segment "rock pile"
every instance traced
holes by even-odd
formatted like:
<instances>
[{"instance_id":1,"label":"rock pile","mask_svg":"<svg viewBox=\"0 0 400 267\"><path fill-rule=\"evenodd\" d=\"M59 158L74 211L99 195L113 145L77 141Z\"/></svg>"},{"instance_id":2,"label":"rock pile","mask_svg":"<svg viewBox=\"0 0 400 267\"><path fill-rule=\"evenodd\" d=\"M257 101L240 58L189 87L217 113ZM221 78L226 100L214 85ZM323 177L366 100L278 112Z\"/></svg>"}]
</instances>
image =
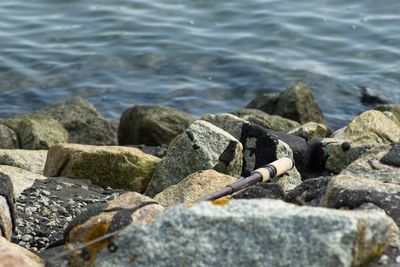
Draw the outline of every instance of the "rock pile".
<instances>
[{"instance_id":1,"label":"rock pile","mask_svg":"<svg viewBox=\"0 0 400 267\"><path fill-rule=\"evenodd\" d=\"M153 105L137 105L125 110L119 123L102 117L90 103L78 97L32 113L0 120L0 266L42 266L46 264L58 266L336 266L400 266L400 122L398 105L384 104L359 115L345 127L333 132L325 125L321 111L310 89L304 83L297 83L281 93L270 93L259 96L244 109L221 114L206 114L197 120L176 109ZM294 158L295 167L284 175L244 188L230 197L206 202L197 200L234 182L261 167L285 155Z\"/></svg>"}]
</instances>

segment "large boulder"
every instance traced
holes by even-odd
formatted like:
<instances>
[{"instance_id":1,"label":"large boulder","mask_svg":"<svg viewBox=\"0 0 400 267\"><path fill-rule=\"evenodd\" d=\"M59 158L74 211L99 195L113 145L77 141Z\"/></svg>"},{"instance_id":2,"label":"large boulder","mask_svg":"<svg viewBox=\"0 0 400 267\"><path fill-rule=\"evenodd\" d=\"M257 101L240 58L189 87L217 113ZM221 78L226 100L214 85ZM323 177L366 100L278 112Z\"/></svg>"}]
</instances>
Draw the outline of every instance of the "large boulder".
<instances>
[{"instance_id":1,"label":"large boulder","mask_svg":"<svg viewBox=\"0 0 400 267\"><path fill-rule=\"evenodd\" d=\"M287 144L279 139L267 129L251 124L246 121L231 114L225 113L224 114L214 115L210 114L203 117L204 120L208 121L218 127L229 133L241 142L243 146L243 159L242 176L246 176L250 175L252 171L274 161L279 158L286 156L293 157L293 152ZM285 190L289 190L301 183L301 177L296 168L294 168L280 177L273 178L273 181L282 185Z\"/></svg>"},{"instance_id":2,"label":"large boulder","mask_svg":"<svg viewBox=\"0 0 400 267\"><path fill-rule=\"evenodd\" d=\"M164 208L152 199L139 194L135 192L127 192L108 202L101 205L95 205L87 206L87 210L73 219L67 228L65 234L66 248L72 249L79 245L83 245L97 238L107 234L112 234L133 223L137 223L144 220L149 220L159 213L163 212ZM103 241L92 245L85 248L89 256L88 258L82 258L79 251L69 256L70 266L89 266L94 260L98 251L110 245L110 240L103 240Z\"/></svg>"},{"instance_id":3,"label":"large boulder","mask_svg":"<svg viewBox=\"0 0 400 267\"><path fill-rule=\"evenodd\" d=\"M20 168L39 174L43 174L43 171L47 155L47 150L30 150L8 149L0 149L0 165L5 165L12 166Z\"/></svg>"},{"instance_id":4,"label":"large boulder","mask_svg":"<svg viewBox=\"0 0 400 267\"><path fill-rule=\"evenodd\" d=\"M0 125L5 125L13 130L17 135L19 146L19 148L32 150L47 149L52 145L60 143L64 143L68 141L68 134L65 130L60 123L51 117L46 115L40 115L30 114L28 115L23 115L0 121Z\"/></svg>"},{"instance_id":5,"label":"large boulder","mask_svg":"<svg viewBox=\"0 0 400 267\"><path fill-rule=\"evenodd\" d=\"M44 267L45 265L44 261L34 253L28 250L10 242L0 236L0 267L9 267L13 266L18 267Z\"/></svg>"},{"instance_id":6,"label":"large boulder","mask_svg":"<svg viewBox=\"0 0 400 267\"><path fill-rule=\"evenodd\" d=\"M321 202L321 206L339 209L340 208L346 208L355 209L366 203L371 203L382 209L400 226L400 200L399 196L400 192L400 185L394 184L384 183L360 177L347 175L337 175L331 179L326 190L326 192Z\"/></svg>"},{"instance_id":7,"label":"large boulder","mask_svg":"<svg viewBox=\"0 0 400 267\"><path fill-rule=\"evenodd\" d=\"M246 108L254 108L259 109L267 113L277 115L299 122L303 124L307 122L312 121L319 123L324 123L322 112L312 92L305 83L298 82L279 94L279 97L275 94L268 94L260 96L260 99L253 100Z\"/></svg>"},{"instance_id":8,"label":"large boulder","mask_svg":"<svg viewBox=\"0 0 400 267\"><path fill-rule=\"evenodd\" d=\"M301 125L297 122L277 115L271 115L267 113L257 109L242 109L237 111L231 112L231 114L235 115L254 124L265 128L274 130L279 131L287 132Z\"/></svg>"},{"instance_id":9,"label":"large boulder","mask_svg":"<svg viewBox=\"0 0 400 267\"><path fill-rule=\"evenodd\" d=\"M105 187L117 188L139 192L143 192L146 188L153 174L156 165L159 163L160 159L154 156L144 153L138 149L129 147L107 146L96 146L72 144L59 144L49 149L44 171L44 175L48 177L63 176L71 178L85 179L89 179L95 184Z\"/></svg>"},{"instance_id":10,"label":"large boulder","mask_svg":"<svg viewBox=\"0 0 400 267\"><path fill-rule=\"evenodd\" d=\"M154 146L157 145L168 144L178 135L185 131L185 129L194 121L191 117L185 113L174 108L155 105L136 105L126 110L125 110L121 117L118 132L118 141L120 145L138 144L142 144Z\"/></svg>"},{"instance_id":11,"label":"large boulder","mask_svg":"<svg viewBox=\"0 0 400 267\"><path fill-rule=\"evenodd\" d=\"M284 201L292 203L299 205L315 206L319 206L321 200L326 193L326 189L331 178L330 176L313 178L304 181L303 183L287 193L285 196Z\"/></svg>"},{"instance_id":12,"label":"large boulder","mask_svg":"<svg viewBox=\"0 0 400 267\"><path fill-rule=\"evenodd\" d=\"M206 121L198 120L191 124L189 128L182 134L177 137L170 145L166 156L157 166L153 176L146 190L146 195L153 196L170 186L178 183L187 176L197 171L211 169L236 177L240 176L242 169L242 157L243 149L242 145L238 140L228 133Z\"/></svg>"},{"instance_id":13,"label":"large boulder","mask_svg":"<svg viewBox=\"0 0 400 267\"><path fill-rule=\"evenodd\" d=\"M326 138L321 140L323 157L324 165L326 169L334 173L339 173L349 165L363 154L368 151L373 147L367 144L361 143L352 143L342 140L335 138Z\"/></svg>"},{"instance_id":14,"label":"large boulder","mask_svg":"<svg viewBox=\"0 0 400 267\"><path fill-rule=\"evenodd\" d=\"M369 145L373 146L392 143L400 141L400 127L397 123L381 112L376 110L372 110L364 112L351 121L345 129L333 135L334 138L339 139L345 140L353 144Z\"/></svg>"},{"instance_id":15,"label":"large boulder","mask_svg":"<svg viewBox=\"0 0 400 267\"><path fill-rule=\"evenodd\" d=\"M121 190L104 189L99 186L93 185L89 180L71 179L64 177L53 177L45 179L39 179L34 182L32 186L24 190L17 199L16 206L16 222L15 233L13 237L13 241L21 246L28 248L32 251L36 251L40 252L50 246L64 245L64 230L74 217L81 213L86 211L89 204L98 204L111 200L121 193Z\"/></svg>"},{"instance_id":16,"label":"large boulder","mask_svg":"<svg viewBox=\"0 0 400 267\"><path fill-rule=\"evenodd\" d=\"M330 267L349 266L361 266L381 253L398 235L398 229L393 220L382 211L344 211L311 207L300 207L277 200L239 200L204 202L187 207L182 205L172 208L157 216L154 221L131 225L125 228L113 241L118 250L113 252L102 250L95 261L94 266L162 266L242 266L325 266Z\"/></svg>"},{"instance_id":17,"label":"large boulder","mask_svg":"<svg viewBox=\"0 0 400 267\"><path fill-rule=\"evenodd\" d=\"M95 145L117 145L117 133L118 123L110 119L104 118L95 108L90 102L79 97L75 97L64 102L61 102L53 106L34 112L38 114L50 116L56 120L65 128L69 135L69 142L71 143Z\"/></svg>"},{"instance_id":18,"label":"large boulder","mask_svg":"<svg viewBox=\"0 0 400 267\"><path fill-rule=\"evenodd\" d=\"M372 149L353 162L344 169L341 174L356 176L361 176L364 178L380 181L386 183L391 183L400 185L400 142L392 145L387 145L376 147Z\"/></svg>"},{"instance_id":19,"label":"large boulder","mask_svg":"<svg viewBox=\"0 0 400 267\"><path fill-rule=\"evenodd\" d=\"M154 200L158 201L162 205L166 207L173 206L182 203L189 203L197 200L226 186L227 185L236 182L237 178L219 173L213 170L207 170L203 171L199 171L188 176L180 182L165 189L154 197Z\"/></svg>"},{"instance_id":20,"label":"large boulder","mask_svg":"<svg viewBox=\"0 0 400 267\"><path fill-rule=\"evenodd\" d=\"M15 149L19 147L17 136L15 132L9 127L5 125L0 124L0 148L7 149Z\"/></svg>"},{"instance_id":21,"label":"large boulder","mask_svg":"<svg viewBox=\"0 0 400 267\"><path fill-rule=\"evenodd\" d=\"M10 166L0 165L0 175L3 176L9 177L10 180L13 186L13 190L16 197L18 198L24 190L32 186L36 180L42 180L46 179L46 177L40 174L35 173L16 167Z\"/></svg>"}]
</instances>

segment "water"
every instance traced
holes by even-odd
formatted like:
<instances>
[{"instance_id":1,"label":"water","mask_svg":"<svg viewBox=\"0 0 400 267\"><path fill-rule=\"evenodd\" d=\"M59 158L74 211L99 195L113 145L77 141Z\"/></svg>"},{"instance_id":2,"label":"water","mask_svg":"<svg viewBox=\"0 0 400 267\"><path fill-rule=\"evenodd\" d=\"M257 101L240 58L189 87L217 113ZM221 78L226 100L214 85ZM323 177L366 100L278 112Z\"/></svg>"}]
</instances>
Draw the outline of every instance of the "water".
<instances>
[{"instance_id":1,"label":"water","mask_svg":"<svg viewBox=\"0 0 400 267\"><path fill-rule=\"evenodd\" d=\"M276 0L220 1L210 0L157 0L147 1L125 0L1 0L0 5L0 118L31 111L77 95L87 98L106 116L118 118L124 109L136 103L155 103L177 107L197 117L209 112L215 113L235 110L245 106L254 96L263 92L281 91L296 80L306 81L315 94L331 127L338 129L360 112L370 108L361 104L359 86L367 85L395 102L400 102L400 0L322 0L318 1Z\"/></svg>"}]
</instances>

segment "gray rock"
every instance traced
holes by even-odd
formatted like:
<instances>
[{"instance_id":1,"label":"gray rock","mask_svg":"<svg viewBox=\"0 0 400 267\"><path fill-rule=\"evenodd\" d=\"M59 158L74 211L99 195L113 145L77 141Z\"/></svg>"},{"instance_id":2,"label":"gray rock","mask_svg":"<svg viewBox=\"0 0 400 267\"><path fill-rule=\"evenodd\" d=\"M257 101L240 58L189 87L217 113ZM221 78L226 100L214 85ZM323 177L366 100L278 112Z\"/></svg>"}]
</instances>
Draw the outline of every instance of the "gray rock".
<instances>
[{"instance_id":1,"label":"gray rock","mask_svg":"<svg viewBox=\"0 0 400 267\"><path fill-rule=\"evenodd\" d=\"M19 147L17 136L15 132L12 129L5 125L1 125L0 123L0 148L9 149L15 149Z\"/></svg>"},{"instance_id":2,"label":"gray rock","mask_svg":"<svg viewBox=\"0 0 400 267\"><path fill-rule=\"evenodd\" d=\"M389 144L400 141L400 126L396 122L389 118L383 113L379 111L375 110L372 110L364 112L351 121L348 125L344 130L333 135L333 138L345 140L354 144L367 145L374 146L386 144Z\"/></svg>"},{"instance_id":3,"label":"gray rock","mask_svg":"<svg viewBox=\"0 0 400 267\"><path fill-rule=\"evenodd\" d=\"M321 200L325 194L326 190L331 177L321 177L304 180L302 184L291 190L285 195L285 201L299 205L319 206Z\"/></svg>"},{"instance_id":4,"label":"gray rock","mask_svg":"<svg viewBox=\"0 0 400 267\"><path fill-rule=\"evenodd\" d=\"M68 141L68 134L59 122L55 120L51 117L46 115L30 114L13 117L9 119L3 120L0 121L0 124L5 125L13 130L17 135L19 143L19 148L26 149L36 150L43 149L47 149L52 145L60 143L64 143Z\"/></svg>"},{"instance_id":5,"label":"gray rock","mask_svg":"<svg viewBox=\"0 0 400 267\"><path fill-rule=\"evenodd\" d=\"M329 137L332 133L332 131L325 125L320 123L312 122L308 122L288 132L290 134L296 135L301 137L307 140L311 140L317 138L324 138Z\"/></svg>"},{"instance_id":6,"label":"gray rock","mask_svg":"<svg viewBox=\"0 0 400 267\"><path fill-rule=\"evenodd\" d=\"M353 143L338 139L330 138L326 138L322 140L322 147L325 159L325 168L330 171L334 173L338 173L345 169L348 165L354 161L370 149L371 149L371 145L359 143Z\"/></svg>"},{"instance_id":7,"label":"gray rock","mask_svg":"<svg viewBox=\"0 0 400 267\"><path fill-rule=\"evenodd\" d=\"M274 114L275 112L276 106L279 100L280 94L281 93L275 92L271 93L265 93L258 96L253 100L245 107L248 109L258 109L266 113L270 114Z\"/></svg>"},{"instance_id":8,"label":"gray rock","mask_svg":"<svg viewBox=\"0 0 400 267\"><path fill-rule=\"evenodd\" d=\"M332 178L329 183L324 196L321 202L321 206L339 209L340 208L347 208L354 209L359 207L365 203L371 203L384 210L388 215L392 217L395 222L400 226L400 185L384 183L360 177L347 175L339 175Z\"/></svg>"},{"instance_id":9,"label":"gray rock","mask_svg":"<svg viewBox=\"0 0 400 267\"><path fill-rule=\"evenodd\" d=\"M250 199L259 198L280 199L284 200L284 195L285 193L283 188L280 184L266 182L262 182L255 185L246 188L233 195L234 200L235 199Z\"/></svg>"},{"instance_id":10,"label":"gray rock","mask_svg":"<svg viewBox=\"0 0 400 267\"><path fill-rule=\"evenodd\" d=\"M12 234L15 224L16 213L15 204L15 198L12 181L9 177L0 173L0 236L2 236L8 240L11 240Z\"/></svg>"},{"instance_id":11,"label":"gray rock","mask_svg":"<svg viewBox=\"0 0 400 267\"><path fill-rule=\"evenodd\" d=\"M383 212L342 211L320 208L300 207L277 200L258 199L260 200L232 200L228 202L205 202L189 207L182 205L170 209L156 217L154 221L128 226L112 241L119 249L113 253L102 249L93 266L105 267L110 266L187 266L330 266L334 267L345 266L361 266L372 258L379 256L381 251L392 241L398 237L398 229L392 220Z\"/></svg>"},{"instance_id":12,"label":"gray rock","mask_svg":"<svg viewBox=\"0 0 400 267\"><path fill-rule=\"evenodd\" d=\"M291 87L281 93L276 108L275 114L297 121L303 124L307 122L312 121L319 123L324 123L323 115L321 110L312 92L306 84L300 82L295 84Z\"/></svg>"},{"instance_id":13,"label":"gray rock","mask_svg":"<svg viewBox=\"0 0 400 267\"><path fill-rule=\"evenodd\" d=\"M5 239L0 236L0 266L3 267L15 266L18 267L44 267L45 265L44 261L38 256L32 252L13 243L9 242Z\"/></svg>"},{"instance_id":14,"label":"gray rock","mask_svg":"<svg viewBox=\"0 0 400 267\"><path fill-rule=\"evenodd\" d=\"M185 133L178 136L170 145L166 157L157 165L153 176L146 190L146 195L153 196L170 186L178 183L187 176L197 171L211 169L236 177L240 176L242 168L242 158L243 148L240 142L230 134L215 126L205 121L199 120L191 124Z\"/></svg>"},{"instance_id":15,"label":"gray rock","mask_svg":"<svg viewBox=\"0 0 400 267\"><path fill-rule=\"evenodd\" d=\"M277 115L271 115L257 109L242 109L231 113L232 114L248 121L252 123L261 127L274 130L279 131L287 132L301 125L297 122Z\"/></svg>"},{"instance_id":16,"label":"gray rock","mask_svg":"<svg viewBox=\"0 0 400 267\"><path fill-rule=\"evenodd\" d=\"M79 97L75 97L64 102L61 102L53 106L34 112L37 114L45 114L59 121L69 134L69 143L96 145L117 145L117 136L118 122L103 117L90 102Z\"/></svg>"},{"instance_id":17,"label":"gray rock","mask_svg":"<svg viewBox=\"0 0 400 267\"><path fill-rule=\"evenodd\" d=\"M367 152L344 169L341 173L347 175L357 176L387 183L391 183L400 185L400 166L396 166L385 164L385 159L388 160L388 156L393 147L389 145L382 146L376 147ZM397 153L394 159L398 161L400 157ZM395 147L399 147L398 143Z\"/></svg>"},{"instance_id":18,"label":"gray rock","mask_svg":"<svg viewBox=\"0 0 400 267\"><path fill-rule=\"evenodd\" d=\"M374 108L376 110L382 111L383 112L388 111L392 113L396 116L399 121L400 119L400 105L392 104L381 104L383 105L379 105Z\"/></svg>"},{"instance_id":19,"label":"gray rock","mask_svg":"<svg viewBox=\"0 0 400 267\"><path fill-rule=\"evenodd\" d=\"M193 121L191 117L185 113L174 108L155 105L136 105L126 110L125 110L121 117L118 132L118 141L120 145L138 144L142 144L154 146L157 145L168 144L178 135L184 132L185 130Z\"/></svg>"},{"instance_id":20,"label":"gray rock","mask_svg":"<svg viewBox=\"0 0 400 267\"><path fill-rule=\"evenodd\" d=\"M242 176L246 176L250 175L252 171L276 160L281 157L288 156L293 158L293 153L289 146L267 130L258 126L251 124L246 121L231 114L225 113L226 114L213 115L209 114L202 118L206 120L229 133L241 142L243 146L243 163ZM301 176L295 167L292 170L280 177L276 177L273 181L283 186L284 190L290 190L301 183Z\"/></svg>"},{"instance_id":21,"label":"gray rock","mask_svg":"<svg viewBox=\"0 0 400 267\"><path fill-rule=\"evenodd\" d=\"M0 175L1 175L9 177L13 185L13 187L14 193L16 197L19 197L24 190L32 186L35 181L38 180L42 180L46 179L46 177L42 175L28 171L27 170L16 167L1 165L0 166Z\"/></svg>"},{"instance_id":22,"label":"gray rock","mask_svg":"<svg viewBox=\"0 0 400 267\"><path fill-rule=\"evenodd\" d=\"M47 150L30 150L8 149L0 149L0 165L5 165L12 166L20 168L39 174L43 174L43 171L47 155Z\"/></svg>"}]
</instances>

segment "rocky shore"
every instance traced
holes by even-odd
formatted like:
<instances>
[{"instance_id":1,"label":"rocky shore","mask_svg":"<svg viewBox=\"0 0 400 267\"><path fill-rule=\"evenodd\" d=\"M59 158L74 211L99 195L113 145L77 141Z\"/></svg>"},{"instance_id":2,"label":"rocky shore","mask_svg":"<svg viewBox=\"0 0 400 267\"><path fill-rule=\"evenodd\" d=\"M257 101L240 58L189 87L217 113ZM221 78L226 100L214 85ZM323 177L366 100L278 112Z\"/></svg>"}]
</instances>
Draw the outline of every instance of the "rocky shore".
<instances>
[{"instance_id":1,"label":"rocky shore","mask_svg":"<svg viewBox=\"0 0 400 267\"><path fill-rule=\"evenodd\" d=\"M221 114L205 114L199 120L173 108L154 105L135 105L125 111L118 122L104 117L85 99L75 98L35 112L0 120L0 266L335 266L400 266L400 105L382 104L357 116L345 127L333 132L325 123L320 107L306 84L297 83L282 92L259 95L244 108ZM241 190L229 198L213 201L195 201L247 175L256 169L284 156L294 158L295 167L283 175Z\"/></svg>"}]
</instances>

